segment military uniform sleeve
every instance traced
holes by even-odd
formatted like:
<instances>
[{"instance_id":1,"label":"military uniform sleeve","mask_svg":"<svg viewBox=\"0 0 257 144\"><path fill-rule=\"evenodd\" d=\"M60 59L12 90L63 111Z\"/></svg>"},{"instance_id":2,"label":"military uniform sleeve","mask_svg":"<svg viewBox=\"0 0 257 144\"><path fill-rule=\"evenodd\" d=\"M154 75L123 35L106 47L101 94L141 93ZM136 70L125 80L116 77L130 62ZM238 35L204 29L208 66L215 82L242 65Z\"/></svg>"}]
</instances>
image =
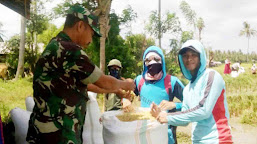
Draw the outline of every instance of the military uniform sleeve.
<instances>
[{"instance_id":1,"label":"military uniform sleeve","mask_svg":"<svg viewBox=\"0 0 257 144\"><path fill-rule=\"evenodd\" d=\"M97 66L92 63L86 54L83 50L78 50L74 55L74 65L72 67L72 72L76 78L82 82L84 84L94 83L99 79L102 74L102 72Z\"/></svg>"}]
</instances>

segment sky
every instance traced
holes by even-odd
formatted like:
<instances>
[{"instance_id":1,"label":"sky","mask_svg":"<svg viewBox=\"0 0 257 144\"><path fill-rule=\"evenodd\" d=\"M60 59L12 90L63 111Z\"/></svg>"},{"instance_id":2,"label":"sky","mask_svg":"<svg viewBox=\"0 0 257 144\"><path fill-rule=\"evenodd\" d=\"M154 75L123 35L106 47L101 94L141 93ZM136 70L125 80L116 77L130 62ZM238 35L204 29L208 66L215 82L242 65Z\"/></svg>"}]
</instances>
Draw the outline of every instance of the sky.
<instances>
[{"instance_id":1,"label":"sky","mask_svg":"<svg viewBox=\"0 0 257 144\"><path fill-rule=\"evenodd\" d=\"M186 0L186 1L196 13L196 17L202 17L204 21L205 27L202 33L202 41L205 47L211 47L212 50L219 50L224 51L231 50L238 51L240 50L245 53L247 52L247 45L248 39L244 36L239 37L240 30L242 30L244 21L248 22L252 28L257 30L257 8L256 10L257 0ZM127 8L129 4L137 15L137 19L132 24L130 28L122 27L121 31L121 35L124 37L129 28L134 34L145 33L149 36L151 36L145 31L144 27L148 20L150 15L151 11L158 10L158 0L112 0L112 10L114 10L116 14L121 15L123 9ZM4 35L7 36L2 38L5 40L16 34L19 34L20 30L20 16L16 13L11 10L0 4L0 20L3 25L2 30L4 30ZM179 18L183 30L193 30L192 26L188 25L179 7L181 0L161 0L161 12L163 16L168 11L176 14ZM171 49L169 46L172 35L170 34L164 34L162 41L162 48L163 48L169 51ZM257 36L255 37L251 37L250 42L249 52L253 51L257 54ZM64 21L63 17L53 21L57 26L62 25ZM49 9L62 0L56 0L46 7L50 8ZM156 44L158 44L158 40L156 40Z\"/></svg>"}]
</instances>

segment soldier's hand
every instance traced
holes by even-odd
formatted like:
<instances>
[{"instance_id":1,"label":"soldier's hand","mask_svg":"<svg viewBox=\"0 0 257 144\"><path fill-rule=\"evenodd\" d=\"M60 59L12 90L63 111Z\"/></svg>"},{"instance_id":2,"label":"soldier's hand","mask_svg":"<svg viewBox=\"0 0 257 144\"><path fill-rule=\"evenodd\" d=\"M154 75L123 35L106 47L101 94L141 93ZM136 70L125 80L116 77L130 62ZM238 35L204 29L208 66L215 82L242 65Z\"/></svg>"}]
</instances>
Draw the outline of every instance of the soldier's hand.
<instances>
[{"instance_id":1,"label":"soldier's hand","mask_svg":"<svg viewBox=\"0 0 257 144\"><path fill-rule=\"evenodd\" d=\"M123 98L125 98L129 100L130 101L131 101L133 96L132 97L131 91L125 91L124 96L123 94Z\"/></svg>"},{"instance_id":2,"label":"soldier's hand","mask_svg":"<svg viewBox=\"0 0 257 144\"><path fill-rule=\"evenodd\" d=\"M127 90L129 90L134 91L134 90L136 86L134 82L134 80L130 79L125 79L124 84L124 88L122 89Z\"/></svg>"}]
</instances>

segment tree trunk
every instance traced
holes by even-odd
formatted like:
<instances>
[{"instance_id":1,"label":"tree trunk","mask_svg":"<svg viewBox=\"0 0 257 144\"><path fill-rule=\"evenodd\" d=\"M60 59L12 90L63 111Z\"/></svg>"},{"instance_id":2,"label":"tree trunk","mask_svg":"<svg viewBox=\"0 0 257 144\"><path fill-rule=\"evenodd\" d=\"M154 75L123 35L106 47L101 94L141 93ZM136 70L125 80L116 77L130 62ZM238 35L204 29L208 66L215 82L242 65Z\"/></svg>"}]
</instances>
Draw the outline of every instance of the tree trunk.
<instances>
[{"instance_id":1,"label":"tree trunk","mask_svg":"<svg viewBox=\"0 0 257 144\"><path fill-rule=\"evenodd\" d=\"M25 33L26 21L25 17L21 16L21 23L20 42L19 54L19 58L17 70L15 78L16 81L18 79L21 74L21 77L24 71L24 59L25 43Z\"/></svg>"},{"instance_id":2,"label":"tree trunk","mask_svg":"<svg viewBox=\"0 0 257 144\"><path fill-rule=\"evenodd\" d=\"M32 58L31 71L34 72L36 60L37 60L37 55L38 51L37 46L37 33L35 27L34 28L34 29L32 33L32 40L33 44L32 51ZM38 1L34 0L33 5L33 12L36 16L37 14L37 2Z\"/></svg>"},{"instance_id":3,"label":"tree trunk","mask_svg":"<svg viewBox=\"0 0 257 144\"><path fill-rule=\"evenodd\" d=\"M100 32L102 36L100 39L100 68L104 73L105 69L105 47L106 33L105 35L106 31L105 25L106 21L105 23L105 17L101 15L99 18L100 26Z\"/></svg>"},{"instance_id":4,"label":"tree trunk","mask_svg":"<svg viewBox=\"0 0 257 144\"><path fill-rule=\"evenodd\" d=\"M111 5L112 0L104 0L106 1L102 1L97 4L99 4L99 8L101 11L99 17L100 28L100 32L102 36L100 39L100 68L104 73L105 71L105 43L107 36L108 38L108 33L110 29L109 22L109 16Z\"/></svg>"},{"instance_id":5,"label":"tree trunk","mask_svg":"<svg viewBox=\"0 0 257 144\"><path fill-rule=\"evenodd\" d=\"M201 30L199 30L199 41L201 41Z\"/></svg>"},{"instance_id":6,"label":"tree trunk","mask_svg":"<svg viewBox=\"0 0 257 144\"><path fill-rule=\"evenodd\" d=\"M38 49L37 48L37 33L35 32L33 32L33 41L32 54L33 64L31 66L31 71L34 72L35 65L37 58Z\"/></svg>"}]
</instances>

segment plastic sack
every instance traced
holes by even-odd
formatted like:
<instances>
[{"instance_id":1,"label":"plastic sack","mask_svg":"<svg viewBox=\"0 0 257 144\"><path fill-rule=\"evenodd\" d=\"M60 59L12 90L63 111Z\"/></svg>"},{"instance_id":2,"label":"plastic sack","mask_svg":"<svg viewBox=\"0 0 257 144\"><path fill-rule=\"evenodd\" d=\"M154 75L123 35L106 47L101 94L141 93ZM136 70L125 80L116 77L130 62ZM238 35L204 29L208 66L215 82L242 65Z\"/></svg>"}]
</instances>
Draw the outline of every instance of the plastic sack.
<instances>
[{"instance_id":1,"label":"plastic sack","mask_svg":"<svg viewBox=\"0 0 257 144\"><path fill-rule=\"evenodd\" d=\"M30 96L25 99L26 110L32 112L35 104L33 97L30 97Z\"/></svg>"},{"instance_id":2,"label":"plastic sack","mask_svg":"<svg viewBox=\"0 0 257 144\"><path fill-rule=\"evenodd\" d=\"M83 127L83 134L82 132L83 138L83 143L86 144L103 144L103 139L102 132L103 126L100 124L99 119L101 115L100 111L96 98L97 94L92 92L88 92L89 99L90 99L87 103L87 109L84 126Z\"/></svg>"},{"instance_id":3,"label":"plastic sack","mask_svg":"<svg viewBox=\"0 0 257 144\"><path fill-rule=\"evenodd\" d=\"M155 120L154 121L148 120L138 120L130 122L122 122L115 116L122 113L122 111L108 111L110 112L106 112L102 115L103 127L103 135L104 143L107 144L155 144L159 143L164 144L168 144L168 125L166 124L161 124Z\"/></svg>"},{"instance_id":4,"label":"plastic sack","mask_svg":"<svg viewBox=\"0 0 257 144\"><path fill-rule=\"evenodd\" d=\"M15 128L15 140L16 144L29 144L26 142L26 138L28 129L28 123L30 118L31 112L24 110L20 108L15 108L10 111L11 118L14 124Z\"/></svg>"}]
</instances>

